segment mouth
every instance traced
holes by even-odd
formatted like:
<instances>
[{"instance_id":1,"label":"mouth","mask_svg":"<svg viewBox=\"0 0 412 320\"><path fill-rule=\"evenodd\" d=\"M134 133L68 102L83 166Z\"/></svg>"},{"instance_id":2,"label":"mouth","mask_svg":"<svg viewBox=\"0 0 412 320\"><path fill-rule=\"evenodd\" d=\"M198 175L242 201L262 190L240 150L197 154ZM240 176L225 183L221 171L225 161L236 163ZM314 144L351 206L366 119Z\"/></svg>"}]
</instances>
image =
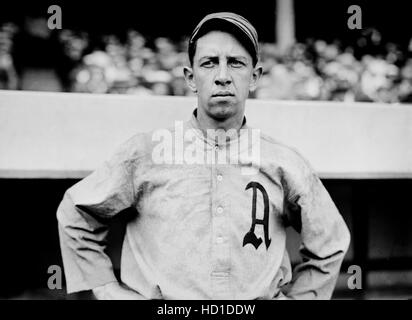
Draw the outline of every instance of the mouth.
<instances>
[{"instance_id":1,"label":"mouth","mask_svg":"<svg viewBox=\"0 0 412 320\"><path fill-rule=\"evenodd\" d=\"M214 97L232 97L235 95L229 91L221 91L216 93L215 93L211 96Z\"/></svg>"}]
</instances>

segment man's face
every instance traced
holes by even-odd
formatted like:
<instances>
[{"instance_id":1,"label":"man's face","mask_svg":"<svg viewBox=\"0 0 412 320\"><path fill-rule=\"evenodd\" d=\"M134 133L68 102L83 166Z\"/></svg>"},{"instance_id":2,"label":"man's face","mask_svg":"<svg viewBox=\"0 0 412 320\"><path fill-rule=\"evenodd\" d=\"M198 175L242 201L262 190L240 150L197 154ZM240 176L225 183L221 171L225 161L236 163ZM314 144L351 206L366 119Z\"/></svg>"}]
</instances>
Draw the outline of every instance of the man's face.
<instances>
[{"instance_id":1,"label":"man's face","mask_svg":"<svg viewBox=\"0 0 412 320\"><path fill-rule=\"evenodd\" d=\"M249 93L256 88L256 84L261 72L261 68L254 68L252 58L248 52L238 41L235 37L228 33L219 31L211 31L198 39L192 68L185 68L185 76L189 86L198 96L198 106L207 116L219 121L223 121L229 118L238 116L243 119L245 103Z\"/></svg>"}]
</instances>

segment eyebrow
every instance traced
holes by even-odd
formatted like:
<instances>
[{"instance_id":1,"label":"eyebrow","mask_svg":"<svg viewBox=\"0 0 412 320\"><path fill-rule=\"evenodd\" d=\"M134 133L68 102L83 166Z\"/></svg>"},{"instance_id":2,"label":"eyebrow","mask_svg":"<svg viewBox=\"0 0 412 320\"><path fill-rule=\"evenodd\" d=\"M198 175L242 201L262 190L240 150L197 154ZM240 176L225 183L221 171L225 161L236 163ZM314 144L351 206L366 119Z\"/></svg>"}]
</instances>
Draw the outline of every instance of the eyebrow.
<instances>
[{"instance_id":1,"label":"eyebrow","mask_svg":"<svg viewBox=\"0 0 412 320\"><path fill-rule=\"evenodd\" d=\"M248 60L246 56L238 55L228 55L230 56L226 56L226 57L228 60L233 59L244 60ZM213 59L217 59L220 57L217 55L207 55L199 58L199 61L204 60Z\"/></svg>"}]
</instances>

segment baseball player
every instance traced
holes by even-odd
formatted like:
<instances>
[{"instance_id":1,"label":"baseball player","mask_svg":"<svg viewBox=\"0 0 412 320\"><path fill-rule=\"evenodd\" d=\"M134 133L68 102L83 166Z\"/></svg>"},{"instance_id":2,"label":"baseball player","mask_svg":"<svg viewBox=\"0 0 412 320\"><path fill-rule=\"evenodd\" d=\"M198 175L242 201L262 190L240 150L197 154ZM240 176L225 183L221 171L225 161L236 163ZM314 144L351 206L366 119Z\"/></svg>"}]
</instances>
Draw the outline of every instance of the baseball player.
<instances>
[{"instance_id":1,"label":"baseball player","mask_svg":"<svg viewBox=\"0 0 412 320\"><path fill-rule=\"evenodd\" d=\"M61 246L68 293L91 289L98 299L327 299L331 298L343 258L349 246L350 236L348 229L331 198L309 163L295 150L248 126L244 114L247 95L256 88L262 69L258 64L258 37L255 29L245 18L233 13L221 12L208 15L197 25L190 38L188 49L190 66L184 68L184 75L190 89L197 94L197 105L190 119L182 125L165 130L137 134L124 143L104 165L66 191L57 213ZM109 221L119 212L130 207L136 208L136 214L127 225L122 249L120 281L114 276L112 262L105 252L105 244ZM300 233L302 262L292 270L286 247L286 230L291 225Z\"/></svg>"}]
</instances>

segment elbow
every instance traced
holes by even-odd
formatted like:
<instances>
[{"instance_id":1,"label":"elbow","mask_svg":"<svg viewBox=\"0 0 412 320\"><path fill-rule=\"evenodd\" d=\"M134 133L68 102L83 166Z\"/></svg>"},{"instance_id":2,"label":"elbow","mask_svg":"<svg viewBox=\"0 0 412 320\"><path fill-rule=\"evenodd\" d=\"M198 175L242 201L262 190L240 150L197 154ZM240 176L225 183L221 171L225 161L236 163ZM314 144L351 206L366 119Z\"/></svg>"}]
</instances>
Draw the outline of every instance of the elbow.
<instances>
[{"instance_id":1,"label":"elbow","mask_svg":"<svg viewBox=\"0 0 412 320\"><path fill-rule=\"evenodd\" d=\"M346 255L347 250L348 251L351 241L351 234L346 224L345 224L343 229L342 236L342 245L343 251Z\"/></svg>"},{"instance_id":2,"label":"elbow","mask_svg":"<svg viewBox=\"0 0 412 320\"><path fill-rule=\"evenodd\" d=\"M74 204L69 194L69 190L67 190L64 194L62 199L57 209L56 215L58 223L62 225L64 225L67 219L66 214L66 212L70 212L70 208L74 208Z\"/></svg>"}]
</instances>

